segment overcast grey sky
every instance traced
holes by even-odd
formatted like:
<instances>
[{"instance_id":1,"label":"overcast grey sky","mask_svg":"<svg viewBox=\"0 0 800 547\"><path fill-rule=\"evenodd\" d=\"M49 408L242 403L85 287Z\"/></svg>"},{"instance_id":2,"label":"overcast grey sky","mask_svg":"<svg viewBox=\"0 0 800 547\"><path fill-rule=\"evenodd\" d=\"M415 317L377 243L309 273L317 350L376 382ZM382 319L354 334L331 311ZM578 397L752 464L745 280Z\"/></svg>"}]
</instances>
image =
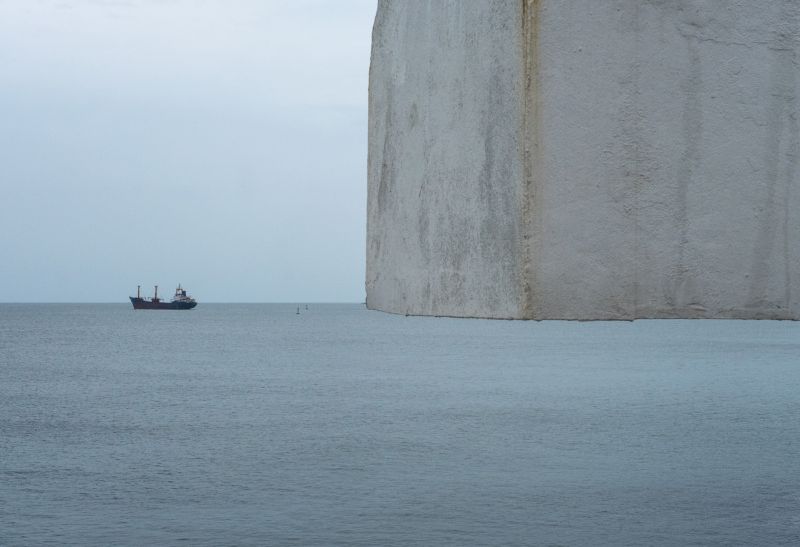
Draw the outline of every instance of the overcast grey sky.
<instances>
[{"instance_id":1,"label":"overcast grey sky","mask_svg":"<svg viewBox=\"0 0 800 547\"><path fill-rule=\"evenodd\" d=\"M61 0L0 0L0 302L124 302L140 283L148 293L156 282L169 294L179 281L201 302L363 301L366 182L367 75L375 0Z\"/></svg>"}]
</instances>

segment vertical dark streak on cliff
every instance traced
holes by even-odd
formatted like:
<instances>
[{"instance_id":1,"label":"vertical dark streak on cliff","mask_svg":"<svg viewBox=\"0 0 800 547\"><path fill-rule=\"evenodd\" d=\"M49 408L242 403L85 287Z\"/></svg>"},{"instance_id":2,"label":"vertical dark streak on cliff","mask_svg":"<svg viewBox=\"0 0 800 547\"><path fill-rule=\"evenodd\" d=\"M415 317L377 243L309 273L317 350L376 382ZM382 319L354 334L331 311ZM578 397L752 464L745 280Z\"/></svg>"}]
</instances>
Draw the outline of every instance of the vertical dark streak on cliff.
<instances>
[{"instance_id":1,"label":"vertical dark streak on cliff","mask_svg":"<svg viewBox=\"0 0 800 547\"><path fill-rule=\"evenodd\" d=\"M784 215L782 227L785 287L784 292L785 305L789 315L793 314L794 307L792 291L792 251L790 244L792 237L790 226L792 189L797 179L798 167L798 162L800 154L800 125L797 118L798 114L797 101L797 72L796 68L798 61L796 43L790 42L784 55L786 59L786 70L790 80L787 85L789 138L790 142L787 157L787 170L783 197ZM795 5L790 8L791 12L785 11L782 18L788 26L788 36L797 37L800 32L800 7Z\"/></svg>"},{"instance_id":2,"label":"vertical dark streak on cliff","mask_svg":"<svg viewBox=\"0 0 800 547\"><path fill-rule=\"evenodd\" d=\"M633 299L632 310L629 311L629 317L635 319L638 315L640 295L640 271L639 264L641 255L640 203L642 170L641 163L641 141L642 135L641 124L642 116L640 110L640 82L641 78L639 61L635 62L634 93L634 103L636 107L635 128L636 142L634 150L634 168L636 172L634 179L634 204L632 213L634 230L634 260ZM635 9L635 18L636 26L634 40L638 54L641 36L641 6L637 3Z\"/></svg>"},{"instance_id":3,"label":"vertical dark streak on cliff","mask_svg":"<svg viewBox=\"0 0 800 547\"><path fill-rule=\"evenodd\" d=\"M519 276L522 287L520 318L535 319L539 314L537 307L535 254L536 240L542 232L542 197L537 187L537 176L536 171L540 169L540 152L538 134L539 123L538 64L538 50L539 0L521 0L522 45L523 83L522 97L523 105L521 147L522 145L524 177L522 188L522 207L520 218L522 225L520 241L522 247L520 255L521 270Z\"/></svg>"},{"instance_id":4,"label":"vertical dark streak on cliff","mask_svg":"<svg viewBox=\"0 0 800 547\"><path fill-rule=\"evenodd\" d=\"M764 186L764 198L756 213L758 230L753 251L753 257L749 274L751 282L747 303L748 308L762 308L766 306L768 298L769 264L773 251L778 223L776 216L776 185L779 177L781 140L783 131L783 98L781 94L777 65L778 61L774 60L771 67L769 88L770 98L766 136L764 148L764 180L759 182Z\"/></svg>"},{"instance_id":5,"label":"vertical dark streak on cliff","mask_svg":"<svg viewBox=\"0 0 800 547\"><path fill-rule=\"evenodd\" d=\"M800 156L800 128L797 117L797 104L791 106L791 112L789 116L790 148L788 155L788 164L783 204L784 208L783 231L784 249L783 247L784 261L785 293L784 298L786 307L790 314L794 308L793 295L791 290L793 285L792 278L792 250L790 246L793 235L790 228L792 189L797 179L798 165L798 156ZM797 91L797 79L796 72L792 70L792 100L796 103ZM796 53L792 51L792 56L796 58Z\"/></svg>"},{"instance_id":6,"label":"vertical dark streak on cliff","mask_svg":"<svg viewBox=\"0 0 800 547\"><path fill-rule=\"evenodd\" d=\"M772 53L768 90L769 102L764 149L764 198L757 211L759 228L753 252L753 258L749 273L751 281L747 307L765 312L775 307L785 307L785 313L791 315L791 290L790 207L791 188L797 175L798 151L798 126L795 101L796 81L794 38L798 30L797 8L791 13L783 13L780 26L775 31L769 47ZM783 241L780 249L784 263L783 279L784 287L778 304L778 294L770 294L770 264L777 246L779 225L781 229L780 237ZM784 187L779 199L779 185Z\"/></svg>"},{"instance_id":7,"label":"vertical dark streak on cliff","mask_svg":"<svg viewBox=\"0 0 800 547\"><path fill-rule=\"evenodd\" d=\"M623 141L623 148L626 165L625 174L624 213L626 220L630 218L633 225L633 240L634 250L632 304L625 298L618 310L622 318L636 318L638 314L640 295L640 262L644 259L642 255L640 215L640 196L645 180L643 156L642 152L644 139L642 124L644 117L641 102L641 64L643 60L639 57L641 38L643 34L641 18L641 5L637 2L633 8L633 19L631 23L634 49L631 53L632 62L626 79L630 84L630 92L626 94L623 104L624 111L620 117L623 121L623 134L633 136Z\"/></svg>"},{"instance_id":8,"label":"vertical dark streak on cliff","mask_svg":"<svg viewBox=\"0 0 800 547\"><path fill-rule=\"evenodd\" d=\"M390 162L388 158L390 153L390 132L387 128L384 133L384 140L382 149L381 168L377 198L378 210L381 214L385 214L387 205L390 182L391 171ZM385 127L390 129L392 122L392 105L391 92L389 89L387 93L385 121Z\"/></svg>"},{"instance_id":9,"label":"vertical dark streak on cliff","mask_svg":"<svg viewBox=\"0 0 800 547\"><path fill-rule=\"evenodd\" d=\"M482 113L481 127L484 128L484 157L480 175L478 193L483 215L480 221L479 241L481 257L489 263L497 261L500 256L500 250L499 241L504 241L497 232L500 228L499 220L502 216L499 192L503 182L498 175L501 167L496 158L496 153L501 151L499 134L503 105L499 90L500 86L500 78L498 74L493 74L488 84L488 100Z\"/></svg>"},{"instance_id":10,"label":"vertical dark streak on cliff","mask_svg":"<svg viewBox=\"0 0 800 547\"><path fill-rule=\"evenodd\" d=\"M676 204L674 220L677 234L676 264L673 273L673 289L670 303L671 307L683 308L689 303L692 296L690 289L691 280L687 276L691 269L687 264L686 254L689 241L689 188L700 177L701 157L703 142L703 108L702 104L703 78L698 38L691 35L686 35L689 66L688 73L683 85L685 99L682 117L684 134L684 149L676 183Z\"/></svg>"}]
</instances>

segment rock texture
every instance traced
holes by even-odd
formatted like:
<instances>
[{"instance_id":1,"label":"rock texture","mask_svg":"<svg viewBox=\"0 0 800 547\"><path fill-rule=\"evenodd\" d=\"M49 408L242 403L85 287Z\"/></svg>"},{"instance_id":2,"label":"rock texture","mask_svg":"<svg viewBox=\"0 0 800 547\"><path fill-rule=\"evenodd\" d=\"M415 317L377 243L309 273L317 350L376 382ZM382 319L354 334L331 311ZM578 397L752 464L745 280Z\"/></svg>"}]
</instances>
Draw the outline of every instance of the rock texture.
<instances>
[{"instance_id":1,"label":"rock texture","mask_svg":"<svg viewBox=\"0 0 800 547\"><path fill-rule=\"evenodd\" d=\"M375 23L370 73L367 303L370 308L409 314L542 319L628 319L652 317L800 318L800 108L798 101L800 4L793 0L572 0L496 0L488 1L406 0L402 2L380 1Z\"/></svg>"}]
</instances>

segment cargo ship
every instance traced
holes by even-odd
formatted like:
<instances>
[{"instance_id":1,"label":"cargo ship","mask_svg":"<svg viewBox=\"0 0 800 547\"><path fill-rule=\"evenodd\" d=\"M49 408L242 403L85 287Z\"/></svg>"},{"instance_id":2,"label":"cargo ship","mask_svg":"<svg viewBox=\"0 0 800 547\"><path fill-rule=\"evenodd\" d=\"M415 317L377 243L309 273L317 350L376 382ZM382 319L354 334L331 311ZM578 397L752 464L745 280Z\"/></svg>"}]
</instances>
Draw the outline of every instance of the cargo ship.
<instances>
[{"instance_id":1,"label":"cargo ship","mask_svg":"<svg viewBox=\"0 0 800 547\"><path fill-rule=\"evenodd\" d=\"M150 310L186 310L194 308L197 304L195 300L187 294L186 290L179 284L171 302L164 302L158 296L158 285L155 286L154 296L151 298L142 298L140 292L141 286L137 286L137 297L130 297L131 302L135 310L143 309Z\"/></svg>"}]
</instances>

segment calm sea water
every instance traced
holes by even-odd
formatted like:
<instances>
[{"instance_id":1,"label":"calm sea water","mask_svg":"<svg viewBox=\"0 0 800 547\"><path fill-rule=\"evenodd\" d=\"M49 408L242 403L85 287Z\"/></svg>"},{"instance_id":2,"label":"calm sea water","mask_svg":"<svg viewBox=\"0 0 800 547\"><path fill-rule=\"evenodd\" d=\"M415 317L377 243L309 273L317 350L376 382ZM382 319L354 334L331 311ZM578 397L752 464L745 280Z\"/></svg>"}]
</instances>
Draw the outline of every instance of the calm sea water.
<instances>
[{"instance_id":1,"label":"calm sea water","mask_svg":"<svg viewBox=\"0 0 800 547\"><path fill-rule=\"evenodd\" d=\"M0 305L0 545L438 545L775 545L800 543L800 324L787 322L645 321L630 323L515 322L401 317L367 311L359 305L312 305L298 316L294 305L202 305L190 312L134 312L129 305Z\"/></svg>"}]
</instances>

